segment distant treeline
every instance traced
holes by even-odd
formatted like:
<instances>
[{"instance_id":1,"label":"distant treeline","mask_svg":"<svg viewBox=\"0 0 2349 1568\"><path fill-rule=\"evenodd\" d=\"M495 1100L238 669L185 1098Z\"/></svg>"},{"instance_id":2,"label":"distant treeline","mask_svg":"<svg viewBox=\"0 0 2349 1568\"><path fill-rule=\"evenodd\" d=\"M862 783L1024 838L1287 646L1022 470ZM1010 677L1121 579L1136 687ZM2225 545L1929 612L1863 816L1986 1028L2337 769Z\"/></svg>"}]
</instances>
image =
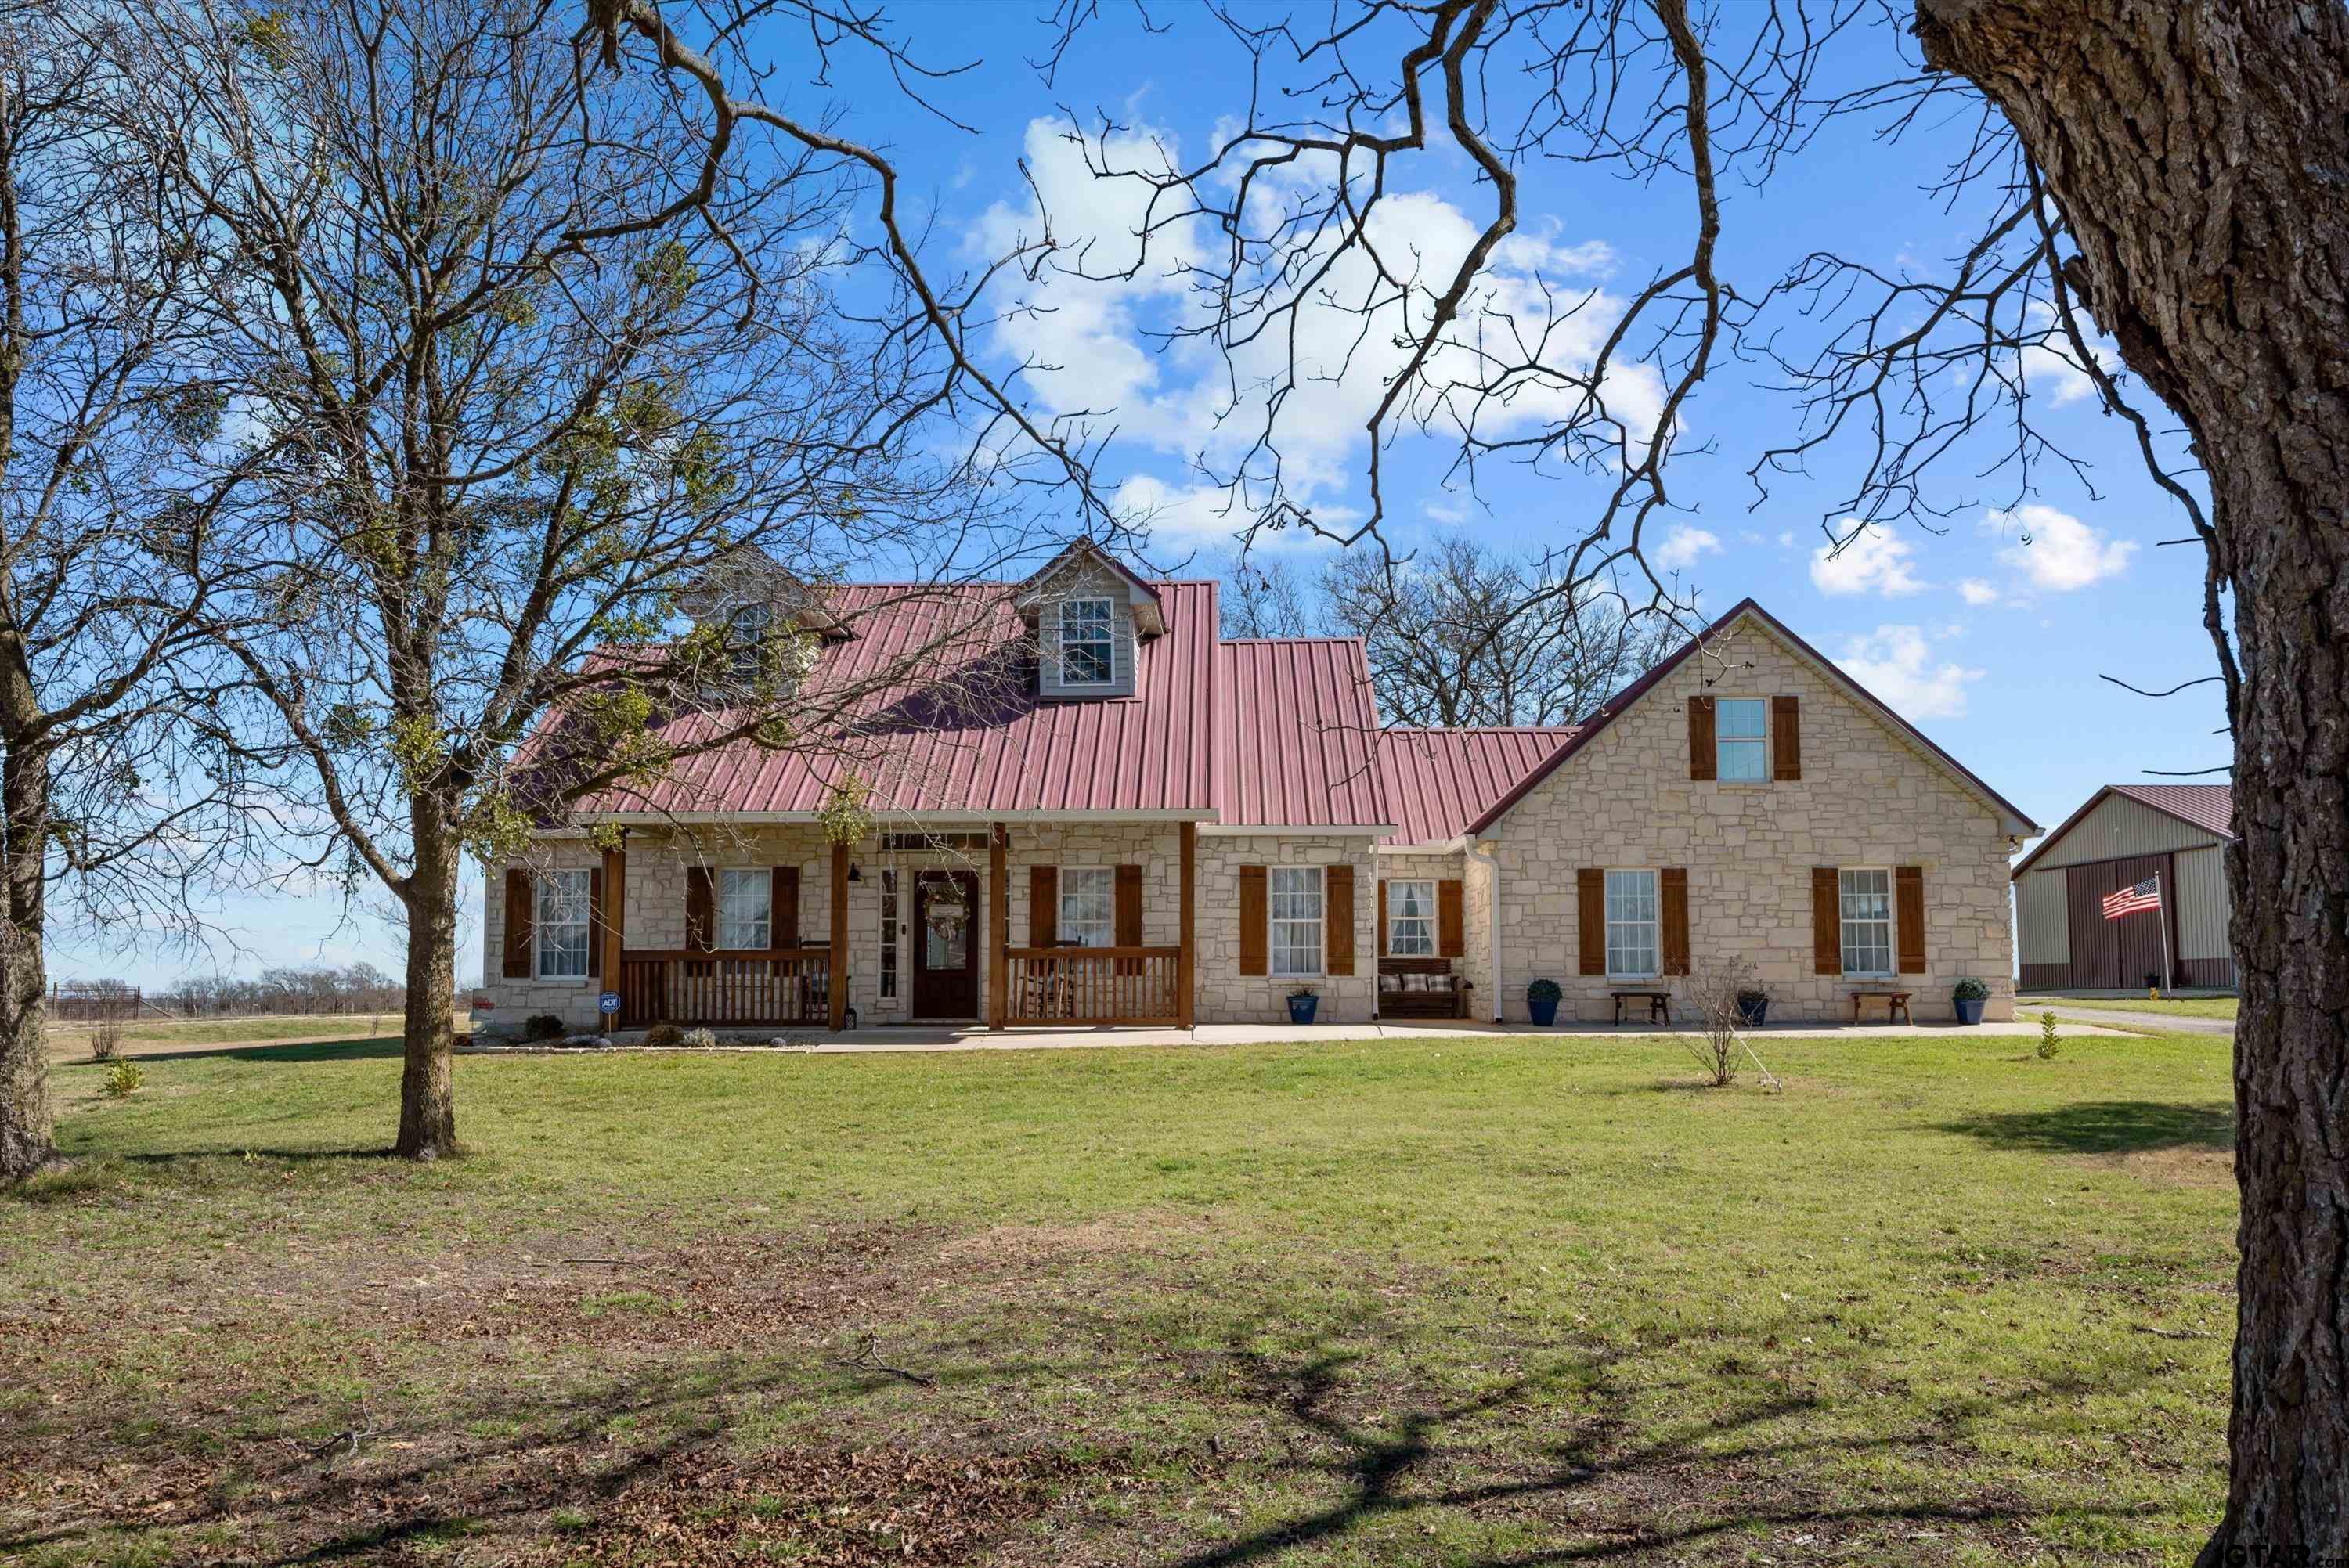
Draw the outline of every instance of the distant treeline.
<instances>
[{"instance_id":1,"label":"distant treeline","mask_svg":"<svg viewBox=\"0 0 2349 1568\"><path fill-rule=\"evenodd\" d=\"M52 1016L67 1018L105 1015L189 1017L324 1014L400 1013L405 1005L405 985L367 963L345 966L282 967L266 970L252 977L189 978L163 987L143 990L112 980L59 982L52 990Z\"/></svg>"}]
</instances>

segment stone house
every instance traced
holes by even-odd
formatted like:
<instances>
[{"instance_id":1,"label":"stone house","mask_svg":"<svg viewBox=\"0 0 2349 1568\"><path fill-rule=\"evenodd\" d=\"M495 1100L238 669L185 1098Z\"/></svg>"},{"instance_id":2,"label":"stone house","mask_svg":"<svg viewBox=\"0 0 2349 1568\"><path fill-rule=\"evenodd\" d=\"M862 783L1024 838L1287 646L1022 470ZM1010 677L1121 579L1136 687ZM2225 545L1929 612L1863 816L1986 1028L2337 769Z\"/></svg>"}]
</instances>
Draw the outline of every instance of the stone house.
<instances>
[{"instance_id":1,"label":"stone house","mask_svg":"<svg viewBox=\"0 0 2349 1568\"><path fill-rule=\"evenodd\" d=\"M733 1030L946 1021L1027 1027L1282 1021L1292 992L1314 991L1322 1025L1400 1016L1526 1020L1528 982L1549 978L1563 988L1562 1023L1610 1017L1616 991L1676 990L1696 954L1738 955L1771 991L1774 1020L1843 1016L1857 990L1909 991L1919 1019L1951 1016L1950 985L1969 975L1991 985L1990 1017L2013 1016L2008 859L2036 825L1749 599L1577 725L1547 728L1412 729L1381 726L1358 639L1223 639L1214 582L1145 582L1104 553L1079 545L1027 582L941 589L884 583L767 595L737 583L713 613L804 633L812 647L803 691L843 693L852 719L808 746L731 745L688 758L655 782L595 795L486 880L482 1015L499 1031L535 1013L631 1030L663 1022Z\"/></svg>"}]
</instances>

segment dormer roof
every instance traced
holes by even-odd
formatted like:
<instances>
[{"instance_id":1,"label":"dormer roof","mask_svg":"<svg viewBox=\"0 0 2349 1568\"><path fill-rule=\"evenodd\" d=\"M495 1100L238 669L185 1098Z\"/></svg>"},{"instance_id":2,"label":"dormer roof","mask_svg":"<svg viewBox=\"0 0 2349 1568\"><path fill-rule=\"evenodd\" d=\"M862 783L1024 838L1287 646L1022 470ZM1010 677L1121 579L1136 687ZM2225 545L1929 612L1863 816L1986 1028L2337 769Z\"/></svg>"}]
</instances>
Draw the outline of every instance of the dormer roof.
<instances>
[{"instance_id":1,"label":"dormer roof","mask_svg":"<svg viewBox=\"0 0 2349 1568\"><path fill-rule=\"evenodd\" d=\"M1110 552L1087 538L1071 542L1041 568L1014 587L1013 604L1024 620L1034 624L1042 604L1054 596L1054 588L1088 564L1103 570L1122 585L1131 606L1137 633L1145 638L1164 635L1167 629L1164 601L1157 586L1142 579Z\"/></svg>"}]
</instances>

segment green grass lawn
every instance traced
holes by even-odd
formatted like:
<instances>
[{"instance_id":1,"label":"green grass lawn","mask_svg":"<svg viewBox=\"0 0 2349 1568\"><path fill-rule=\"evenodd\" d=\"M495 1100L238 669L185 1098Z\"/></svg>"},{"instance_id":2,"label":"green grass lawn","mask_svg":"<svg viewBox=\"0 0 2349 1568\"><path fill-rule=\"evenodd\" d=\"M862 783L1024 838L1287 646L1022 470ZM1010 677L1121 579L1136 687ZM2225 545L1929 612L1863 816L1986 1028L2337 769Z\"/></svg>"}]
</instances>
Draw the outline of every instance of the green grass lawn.
<instances>
[{"instance_id":1,"label":"green grass lawn","mask_svg":"<svg viewBox=\"0 0 2349 1568\"><path fill-rule=\"evenodd\" d=\"M2081 1040L2043 1063L2023 1038L1768 1040L1786 1092L1704 1088L1671 1041L1524 1038L943 1055L465 1057L456 1067L467 1159L419 1169L385 1161L399 1063L387 1042L152 1061L131 1099L102 1099L95 1067L61 1068L62 1139L79 1166L0 1202L0 1560L18 1563L2171 1563L2189 1557L2220 1509L2235 1214L2226 1042L2203 1036Z\"/></svg>"},{"instance_id":2,"label":"green grass lawn","mask_svg":"<svg viewBox=\"0 0 2349 1568\"><path fill-rule=\"evenodd\" d=\"M2046 1006L2069 1006L2099 1010L2212 1018L2234 1019L2237 1016L2238 997L2227 996L2150 998L2141 993L2108 997L2033 997L2017 999L2018 1013Z\"/></svg>"},{"instance_id":3,"label":"green grass lawn","mask_svg":"<svg viewBox=\"0 0 2349 1568\"><path fill-rule=\"evenodd\" d=\"M126 1025L123 1036L124 1054L142 1056L217 1045L277 1041L347 1040L398 1034L402 1021L396 1011L378 1016L305 1016L234 1019L142 1020ZM48 1029L51 1060L57 1063L88 1059L94 1030L87 1024L52 1023ZM471 1031L471 1013L461 1008L455 1014L455 1027L460 1034Z\"/></svg>"}]
</instances>

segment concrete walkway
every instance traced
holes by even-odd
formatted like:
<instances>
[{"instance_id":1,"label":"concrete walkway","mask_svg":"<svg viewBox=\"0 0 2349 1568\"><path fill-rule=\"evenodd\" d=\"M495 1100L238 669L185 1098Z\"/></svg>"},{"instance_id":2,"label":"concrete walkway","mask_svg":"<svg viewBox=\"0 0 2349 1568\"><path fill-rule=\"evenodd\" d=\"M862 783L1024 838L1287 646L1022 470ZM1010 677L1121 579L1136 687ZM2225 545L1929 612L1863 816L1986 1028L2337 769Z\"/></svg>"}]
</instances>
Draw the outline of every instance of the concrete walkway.
<instances>
[{"instance_id":1,"label":"concrete walkway","mask_svg":"<svg viewBox=\"0 0 2349 1568\"><path fill-rule=\"evenodd\" d=\"M2174 1014L2137 1012L2073 1006L2065 1003L2050 1003L2033 1009L2053 1011L2060 1020L2122 1028L2139 1033L2148 1032L2205 1034L2232 1038L2235 1031L2234 1020Z\"/></svg>"},{"instance_id":2,"label":"concrete walkway","mask_svg":"<svg viewBox=\"0 0 2349 1568\"><path fill-rule=\"evenodd\" d=\"M1525 1037L1561 1040L1701 1036L1702 1030L1635 1025L1567 1025L1553 1028L1485 1023L1370 1023L1315 1025L1202 1025L1190 1029L1087 1027L994 1031L976 1026L874 1026L835 1034L805 1030L778 1031L791 1049L818 1054L1056 1049L1187 1046L1219 1046L1369 1039L1484 1039ZM1891 1025L1785 1024L1744 1032L1753 1037L1902 1038L1959 1035L1995 1037L2037 1037L2036 1021L1961 1026L1950 1024ZM460 1051L494 1054L647 1048L624 1042L609 1048L512 1044L460 1046ZM2127 1032L2080 1023L2063 1030L2067 1036L2122 1036ZM720 1049L775 1048L746 1041L721 1045Z\"/></svg>"}]
</instances>

